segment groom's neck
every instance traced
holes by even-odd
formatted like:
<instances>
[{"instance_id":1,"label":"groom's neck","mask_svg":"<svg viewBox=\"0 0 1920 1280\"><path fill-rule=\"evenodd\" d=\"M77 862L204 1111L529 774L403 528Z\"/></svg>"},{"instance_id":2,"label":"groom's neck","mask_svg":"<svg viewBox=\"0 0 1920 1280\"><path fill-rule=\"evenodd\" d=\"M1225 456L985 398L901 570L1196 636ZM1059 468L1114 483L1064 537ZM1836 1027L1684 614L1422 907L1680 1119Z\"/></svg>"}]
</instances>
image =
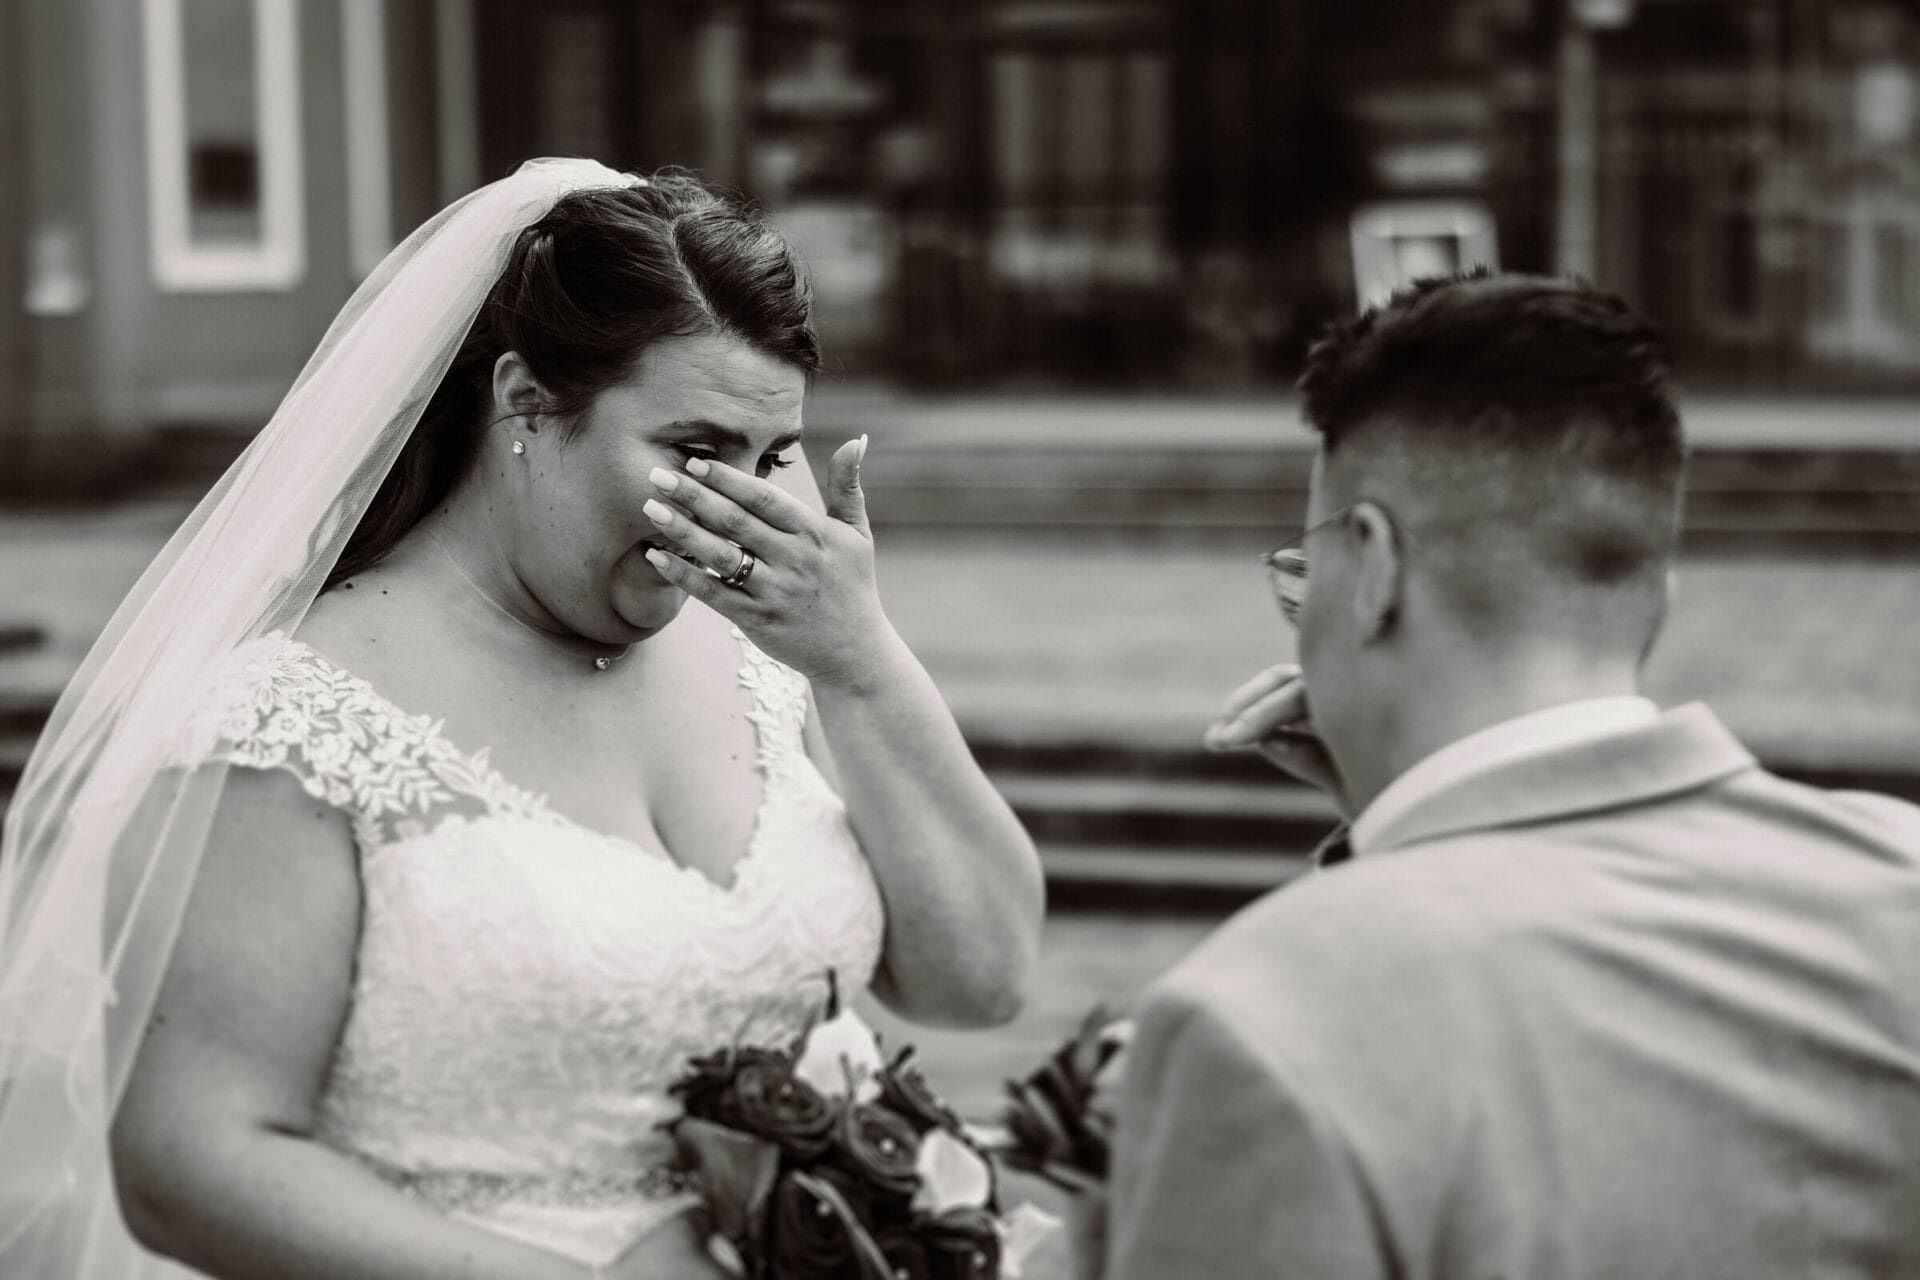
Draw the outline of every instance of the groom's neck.
<instances>
[{"instance_id":1,"label":"groom's neck","mask_svg":"<svg viewBox=\"0 0 1920 1280\"><path fill-rule=\"evenodd\" d=\"M1527 714L1586 699L1638 694L1638 661L1617 656L1600 656L1560 646L1541 645L1429 665L1426 670L1411 673L1399 694L1385 710L1373 775L1366 780L1367 795L1349 797L1358 811L1394 779L1435 752L1474 733Z\"/></svg>"}]
</instances>

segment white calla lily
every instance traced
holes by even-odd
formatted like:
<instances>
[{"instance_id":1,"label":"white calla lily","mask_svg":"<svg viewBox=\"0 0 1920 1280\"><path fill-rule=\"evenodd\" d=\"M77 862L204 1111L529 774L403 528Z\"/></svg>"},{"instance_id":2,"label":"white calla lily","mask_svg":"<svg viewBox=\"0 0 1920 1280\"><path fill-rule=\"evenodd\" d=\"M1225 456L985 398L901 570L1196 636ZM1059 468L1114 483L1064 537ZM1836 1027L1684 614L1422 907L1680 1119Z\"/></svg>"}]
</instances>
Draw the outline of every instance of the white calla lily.
<instances>
[{"instance_id":1,"label":"white calla lily","mask_svg":"<svg viewBox=\"0 0 1920 1280\"><path fill-rule=\"evenodd\" d=\"M794 1068L794 1075L826 1097L836 1098L851 1096L857 1102L871 1101L881 1092L876 1073L885 1065L875 1034L851 1008L845 1008L836 1016L817 1025L809 1032L799 1059Z\"/></svg>"},{"instance_id":2,"label":"white calla lily","mask_svg":"<svg viewBox=\"0 0 1920 1280\"><path fill-rule=\"evenodd\" d=\"M937 1215L954 1208L978 1208L987 1205L992 1189L992 1174L987 1162L971 1147L946 1131L936 1129L928 1132L922 1139L917 1158L917 1170L922 1182L913 1199L913 1207Z\"/></svg>"},{"instance_id":3,"label":"white calla lily","mask_svg":"<svg viewBox=\"0 0 1920 1280\"><path fill-rule=\"evenodd\" d=\"M1029 1203L1024 1203L1000 1219L998 1224L1002 1242L1000 1280L1021 1280L1026 1263L1043 1242L1063 1225L1062 1219Z\"/></svg>"}]
</instances>

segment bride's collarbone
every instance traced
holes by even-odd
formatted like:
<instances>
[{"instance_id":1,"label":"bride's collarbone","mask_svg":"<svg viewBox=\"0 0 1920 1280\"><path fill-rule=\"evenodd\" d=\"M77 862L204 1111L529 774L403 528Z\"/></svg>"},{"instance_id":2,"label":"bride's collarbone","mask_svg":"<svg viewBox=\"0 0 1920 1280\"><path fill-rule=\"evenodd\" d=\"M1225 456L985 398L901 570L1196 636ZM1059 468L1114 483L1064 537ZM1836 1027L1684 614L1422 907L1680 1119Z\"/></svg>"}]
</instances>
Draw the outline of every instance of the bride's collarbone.
<instances>
[{"instance_id":1,"label":"bride's collarbone","mask_svg":"<svg viewBox=\"0 0 1920 1280\"><path fill-rule=\"evenodd\" d=\"M560 652L509 651L441 606L430 589L403 572L377 568L321 596L294 636L330 663L364 681L403 710L465 721L468 712L504 713L518 708L535 720L578 717L583 706L606 706L611 695L631 693L638 664L603 673L584 661L570 664Z\"/></svg>"}]
</instances>

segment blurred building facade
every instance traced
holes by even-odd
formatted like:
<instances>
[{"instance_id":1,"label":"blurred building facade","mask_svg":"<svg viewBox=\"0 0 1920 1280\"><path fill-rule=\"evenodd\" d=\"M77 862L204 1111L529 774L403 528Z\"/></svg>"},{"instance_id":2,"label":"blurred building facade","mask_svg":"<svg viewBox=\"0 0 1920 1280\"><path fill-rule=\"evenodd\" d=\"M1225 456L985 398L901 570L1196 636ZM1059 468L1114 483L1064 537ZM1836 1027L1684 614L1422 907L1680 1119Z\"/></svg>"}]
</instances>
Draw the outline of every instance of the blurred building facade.
<instances>
[{"instance_id":1,"label":"blurred building facade","mask_svg":"<svg viewBox=\"0 0 1920 1280\"><path fill-rule=\"evenodd\" d=\"M29 455L58 462L73 439L132 439L154 424L262 422L348 292L390 245L444 202L534 154L587 153L624 167L687 166L764 202L809 259L836 373L960 387L1008 382L1218 387L1283 386L1316 328L1406 276L1482 260L1524 270L1575 270L1625 294L1669 326L1695 379L1758 387L1910 386L1920 374L1920 18L1902 0L545 0L0 0L0 340L0 425Z\"/></svg>"}]
</instances>

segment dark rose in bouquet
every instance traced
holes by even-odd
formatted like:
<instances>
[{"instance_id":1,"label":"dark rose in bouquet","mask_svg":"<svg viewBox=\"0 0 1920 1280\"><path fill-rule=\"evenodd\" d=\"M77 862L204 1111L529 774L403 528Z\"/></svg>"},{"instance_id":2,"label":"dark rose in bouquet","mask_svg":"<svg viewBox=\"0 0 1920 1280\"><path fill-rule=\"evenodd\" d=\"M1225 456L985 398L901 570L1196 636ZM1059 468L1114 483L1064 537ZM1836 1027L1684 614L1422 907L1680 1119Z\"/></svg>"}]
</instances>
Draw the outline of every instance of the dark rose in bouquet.
<instances>
[{"instance_id":1,"label":"dark rose in bouquet","mask_svg":"<svg viewBox=\"0 0 1920 1280\"><path fill-rule=\"evenodd\" d=\"M994 1218L982 1208L959 1207L947 1211L931 1221L924 1234L933 1276L938 1280L993 1280L1001 1274L1002 1237Z\"/></svg>"},{"instance_id":2,"label":"dark rose in bouquet","mask_svg":"<svg viewBox=\"0 0 1920 1280\"><path fill-rule=\"evenodd\" d=\"M1018 1276L1023 1257L1057 1224L1029 1206L999 1216L991 1163L966 1128L901 1053L890 1066L883 1060L876 1037L852 1011L841 1009L830 978L824 1017L788 1045L735 1047L696 1057L671 1089L685 1111L672 1125L686 1164L699 1176L719 1233L751 1280L805 1280L830 1276L869 1280L991 1280Z\"/></svg>"},{"instance_id":3,"label":"dark rose in bouquet","mask_svg":"<svg viewBox=\"0 0 1920 1280\"><path fill-rule=\"evenodd\" d=\"M895 1280L934 1280L935 1275L928 1248L918 1232L911 1226L894 1228L876 1235L875 1240L890 1275Z\"/></svg>"},{"instance_id":4,"label":"dark rose in bouquet","mask_svg":"<svg viewBox=\"0 0 1920 1280\"><path fill-rule=\"evenodd\" d=\"M810 1172L796 1168L785 1175L775 1192L764 1248L769 1274L784 1280L838 1280L842 1277L859 1277L863 1280L888 1280L883 1257L865 1225L863 1188L853 1179L828 1168Z\"/></svg>"},{"instance_id":5,"label":"dark rose in bouquet","mask_svg":"<svg viewBox=\"0 0 1920 1280\"><path fill-rule=\"evenodd\" d=\"M877 1196L908 1202L923 1183L919 1170L920 1136L907 1120L880 1104L854 1102L844 1106L833 1143L838 1165L846 1170Z\"/></svg>"},{"instance_id":6,"label":"dark rose in bouquet","mask_svg":"<svg viewBox=\"0 0 1920 1280\"><path fill-rule=\"evenodd\" d=\"M736 1079L734 1124L798 1154L815 1155L826 1151L832 1143L835 1129L835 1106L809 1084L793 1075L792 1064L780 1058L771 1058L745 1067Z\"/></svg>"},{"instance_id":7,"label":"dark rose in bouquet","mask_svg":"<svg viewBox=\"0 0 1920 1280\"><path fill-rule=\"evenodd\" d=\"M784 1148L817 1156L832 1144L837 1109L819 1091L795 1075L793 1055L776 1049L750 1047L723 1051L694 1060L687 1075L672 1087L687 1114L772 1141Z\"/></svg>"},{"instance_id":8,"label":"dark rose in bouquet","mask_svg":"<svg viewBox=\"0 0 1920 1280\"><path fill-rule=\"evenodd\" d=\"M959 1135L965 1130L959 1118L936 1094L913 1061L910 1048L899 1053L880 1078L882 1099L889 1108L909 1122L920 1135L937 1128Z\"/></svg>"}]
</instances>

